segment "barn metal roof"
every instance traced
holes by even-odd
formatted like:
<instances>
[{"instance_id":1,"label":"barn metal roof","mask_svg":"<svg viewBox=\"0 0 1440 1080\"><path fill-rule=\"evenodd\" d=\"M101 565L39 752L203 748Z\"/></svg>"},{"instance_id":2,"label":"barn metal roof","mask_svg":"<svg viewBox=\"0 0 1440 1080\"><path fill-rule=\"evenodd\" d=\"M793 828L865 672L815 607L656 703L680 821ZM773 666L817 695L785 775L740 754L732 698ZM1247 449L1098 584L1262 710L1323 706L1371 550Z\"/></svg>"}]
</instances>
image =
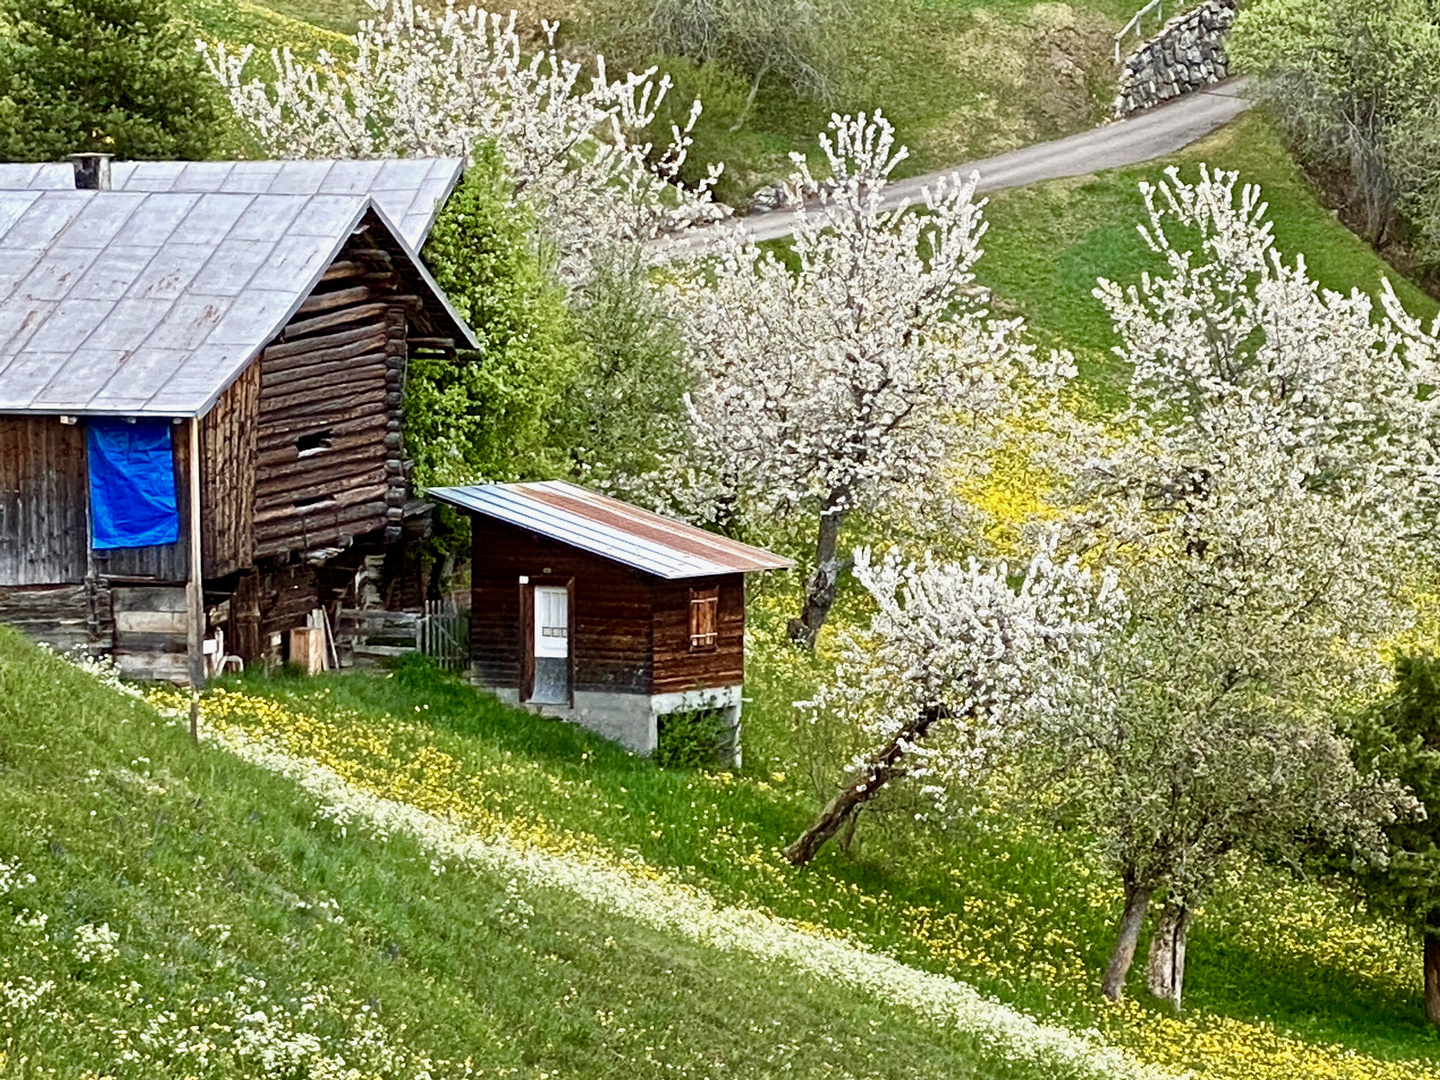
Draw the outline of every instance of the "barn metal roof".
<instances>
[{"instance_id":1,"label":"barn metal roof","mask_svg":"<svg viewBox=\"0 0 1440 1080\"><path fill-rule=\"evenodd\" d=\"M220 162L113 162L112 189L117 191L311 195L370 195L398 227L405 240L416 250L423 246L439 210L460 179L465 162L459 158L375 160L312 160ZM0 190L74 190L74 167L69 163L0 164Z\"/></svg>"},{"instance_id":2,"label":"barn metal roof","mask_svg":"<svg viewBox=\"0 0 1440 1080\"><path fill-rule=\"evenodd\" d=\"M0 413L202 416L261 349L281 331L359 224L373 221L392 235L448 317L457 337L474 347L473 336L383 210L366 194L307 194L83 191L69 190L0 190Z\"/></svg>"},{"instance_id":3,"label":"barn metal roof","mask_svg":"<svg viewBox=\"0 0 1440 1080\"><path fill-rule=\"evenodd\" d=\"M790 568L793 563L769 552L679 522L562 481L432 488L429 495L467 511L486 516L667 580L679 580L735 573Z\"/></svg>"}]
</instances>

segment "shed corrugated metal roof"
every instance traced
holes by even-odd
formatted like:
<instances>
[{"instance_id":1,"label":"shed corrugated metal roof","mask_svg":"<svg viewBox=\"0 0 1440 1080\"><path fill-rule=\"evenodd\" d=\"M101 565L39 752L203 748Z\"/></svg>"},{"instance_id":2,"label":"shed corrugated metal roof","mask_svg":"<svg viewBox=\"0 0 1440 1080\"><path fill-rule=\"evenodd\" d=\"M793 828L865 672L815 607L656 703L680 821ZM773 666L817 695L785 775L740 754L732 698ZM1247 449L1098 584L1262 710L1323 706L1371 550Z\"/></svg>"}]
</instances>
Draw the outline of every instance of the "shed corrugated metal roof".
<instances>
[{"instance_id":1,"label":"shed corrugated metal roof","mask_svg":"<svg viewBox=\"0 0 1440 1080\"><path fill-rule=\"evenodd\" d=\"M369 195L389 217L410 246L418 250L424 244L439 210L460 179L465 162L458 157L373 160L322 160L215 162L116 162L112 164L112 189L117 191L311 195ZM74 170L70 163L0 164L0 190L74 190Z\"/></svg>"},{"instance_id":2,"label":"shed corrugated metal roof","mask_svg":"<svg viewBox=\"0 0 1440 1080\"><path fill-rule=\"evenodd\" d=\"M0 190L0 413L201 416L268 342L279 333L367 214L393 235L464 341L473 345L473 337L384 212L367 195L85 191L69 190Z\"/></svg>"},{"instance_id":3,"label":"shed corrugated metal roof","mask_svg":"<svg viewBox=\"0 0 1440 1080\"><path fill-rule=\"evenodd\" d=\"M639 508L562 481L484 485L430 489L429 495L469 512L483 515L667 580L681 580L727 574L790 568L793 564L780 556Z\"/></svg>"}]
</instances>

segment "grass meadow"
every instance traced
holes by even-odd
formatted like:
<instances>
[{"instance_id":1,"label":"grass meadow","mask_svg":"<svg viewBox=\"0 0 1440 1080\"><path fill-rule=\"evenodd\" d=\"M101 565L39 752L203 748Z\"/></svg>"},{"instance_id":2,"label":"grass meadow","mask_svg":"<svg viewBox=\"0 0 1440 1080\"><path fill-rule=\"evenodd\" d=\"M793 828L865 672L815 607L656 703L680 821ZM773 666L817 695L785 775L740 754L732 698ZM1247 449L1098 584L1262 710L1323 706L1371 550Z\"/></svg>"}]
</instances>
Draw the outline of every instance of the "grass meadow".
<instances>
[{"instance_id":1,"label":"grass meadow","mask_svg":"<svg viewBox=\"0 0 1440 1080\"><path fill-rule=\"evenodd\" d=\"M362 789L459 817L478 831L523 838L547 851L581 852L641 865L734 904L842 935L926 970L948 974L1044 1019L1095 1030L1149 1064L1235 1080L1279 1080L1298 1075L1388 1078L1440 1076L1440 1038L1425 1027L1419 1001L1418 949L1395 926L1371 916L1344 890L1297 882L1258 867L1238 872L1200 919L1193 936L1186 1013L1180 1018L1142 994L1118 1009L1100 1004L1097 986L1119 905L1119 890L1090 856L1084 838L992 813L941 835L926 830L872 829L847 852L834 845L802 872L787 867L778 851L806 822L821 794L807 772L788 703L814 683L816 661L764 644L752 650L746 769L739 774L660 769L569 725L509 711L470 688L417 665L381 677L339 677L316 681L256 678L229 687L207 706L216 719L280 739L288 752L333 767ZM783 597L761 595L752 606L753 638L774 643L783 632Z\"/></svg>"},{"instance_id":2,"label":"grass meadow","mask_svg":"<svg viewBox=\"0 0 1440 1080\"><path fill-rule=\"evenodd\" d=\"M1319 202L1272 125L1259 113L1250 113L1172 158L1133 167L990 195L986 215L990 225L977 275L994 292L999 312L1023 316L1036 339L1050 347L1069 348L1076 356L1083 382L1103 408L1112 409L1122 403L1129 372L1110 352L1116 343L1107 313L1091 293L1099 276L1125 283L1136 281L1144 271L1162 268L1137 231L1145 212L1139 183L1161 181L1167 167L1176 166L1185 180L1196 181L1202 162L1211 168L1238 171L1243 182L1259 185L1268 204L1277 247L1291 263L1302 252L1310 273L1323 287L1347 293L1354 287L1378 298L1381 280L1388 278L1407 309L1429 321L1440 305L1397 272Z\"/></svg>"},{"instance_id":3,"label":"grass meadow","mask_svg":"<svg viewBox=\"0 0 1440 1080\"><path fill-rule=\"evenodd\" d=\"M1040 1080L1055 1073L1006 1065L975 1040L821 977L684 941L552 892L539 895L475 867L447 867L411 840L338 822L291 782L190 737L140 698L112 690L0 627L0 1032L0 1077L436 1077L954 1076L979 1080ZM640 776L637 764L569 728L537 727L533 763L503 743L455 733L425 739L426 726L350 712L343 700L383 700L391 710L434 701L450 725L506 726L494 707L432 672L410 670L393 677L247 685L244 699L265 726L302 731L299 709L345 723L349 748L377 765L408 745L388 783L441 782L442 745L486 747L462 769L525 776L523 799L561 780L551 769L605 760L620 778ZM539 817L508 822L519 831L541 827ZM569 802L553 785L546 802Z\"/></svg>"}]
</instances>

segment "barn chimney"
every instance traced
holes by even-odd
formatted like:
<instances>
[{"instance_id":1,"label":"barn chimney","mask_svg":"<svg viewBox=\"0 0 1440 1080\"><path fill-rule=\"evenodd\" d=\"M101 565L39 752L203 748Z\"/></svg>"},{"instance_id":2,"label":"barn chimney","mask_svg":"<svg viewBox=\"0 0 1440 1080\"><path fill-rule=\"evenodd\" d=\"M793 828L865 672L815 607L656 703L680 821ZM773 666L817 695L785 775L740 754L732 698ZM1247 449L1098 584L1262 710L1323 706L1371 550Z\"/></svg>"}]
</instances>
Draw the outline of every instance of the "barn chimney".
<instances>
[{"instance_id":1,"label":"barn chimney","mask_svg":"<svg viewBox=\"0 0 1440 1080\"><path fill-rule=\"evenodd\" d=\"M69 155L74 169L75 187L79 190L111 190L111 166L112 154L88 152Z\"/></svg>"}]
</instances>

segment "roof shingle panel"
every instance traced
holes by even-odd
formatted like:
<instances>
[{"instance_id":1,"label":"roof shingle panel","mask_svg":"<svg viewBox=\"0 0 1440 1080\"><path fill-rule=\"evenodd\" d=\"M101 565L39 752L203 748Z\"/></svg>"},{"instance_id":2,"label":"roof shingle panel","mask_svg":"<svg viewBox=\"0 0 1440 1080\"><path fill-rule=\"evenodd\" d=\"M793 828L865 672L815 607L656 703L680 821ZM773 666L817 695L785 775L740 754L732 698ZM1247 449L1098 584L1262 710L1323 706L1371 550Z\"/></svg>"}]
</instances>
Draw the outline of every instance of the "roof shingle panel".
<instances>
[{"instance_id":1,"label":"roof shingle panel","mask_svg":"<svg viewBox=\"0 0 1440 1080\"><path fill-rule=\"evenodd\" d=\"M112 189L139 193L169 192L369 195L400 228L407 243L417 250L422 247L440 206L458 182L465 164L459 158L421 159L323 160L219 162L115 162L112 167ZM0 191L74 190L73 167L68 163L51 164L0 164Z\"/></svg>"},{"instance_id":2,"label":"roof shingle panel","mask_svg":"<svg viewBox=\"0 0 1440 1080\"><path fill-rule=\"evenodd\" d=\"M0 411L200 415L282 328L365 216L396 235L400 251L408 248L404 235L367 185L384 180L397 186L391 203L401 212L413 209L420 187L436 177L449 186L459 177L459 161L411 162L116 163L115 184L127 190L76 191L70 166L0 166ZM449 314L445 324L473 347L471 335L418 261L415 270ZM419 221L408 219L423 238L434 208ZM276 194L265 191L278 186L319 194ZM4 190L7 182L35 184L29 191ZM170 189L205 184L237 191ZM45 187L63 175L66 186Z\"/></svg>"}]
</instances>

